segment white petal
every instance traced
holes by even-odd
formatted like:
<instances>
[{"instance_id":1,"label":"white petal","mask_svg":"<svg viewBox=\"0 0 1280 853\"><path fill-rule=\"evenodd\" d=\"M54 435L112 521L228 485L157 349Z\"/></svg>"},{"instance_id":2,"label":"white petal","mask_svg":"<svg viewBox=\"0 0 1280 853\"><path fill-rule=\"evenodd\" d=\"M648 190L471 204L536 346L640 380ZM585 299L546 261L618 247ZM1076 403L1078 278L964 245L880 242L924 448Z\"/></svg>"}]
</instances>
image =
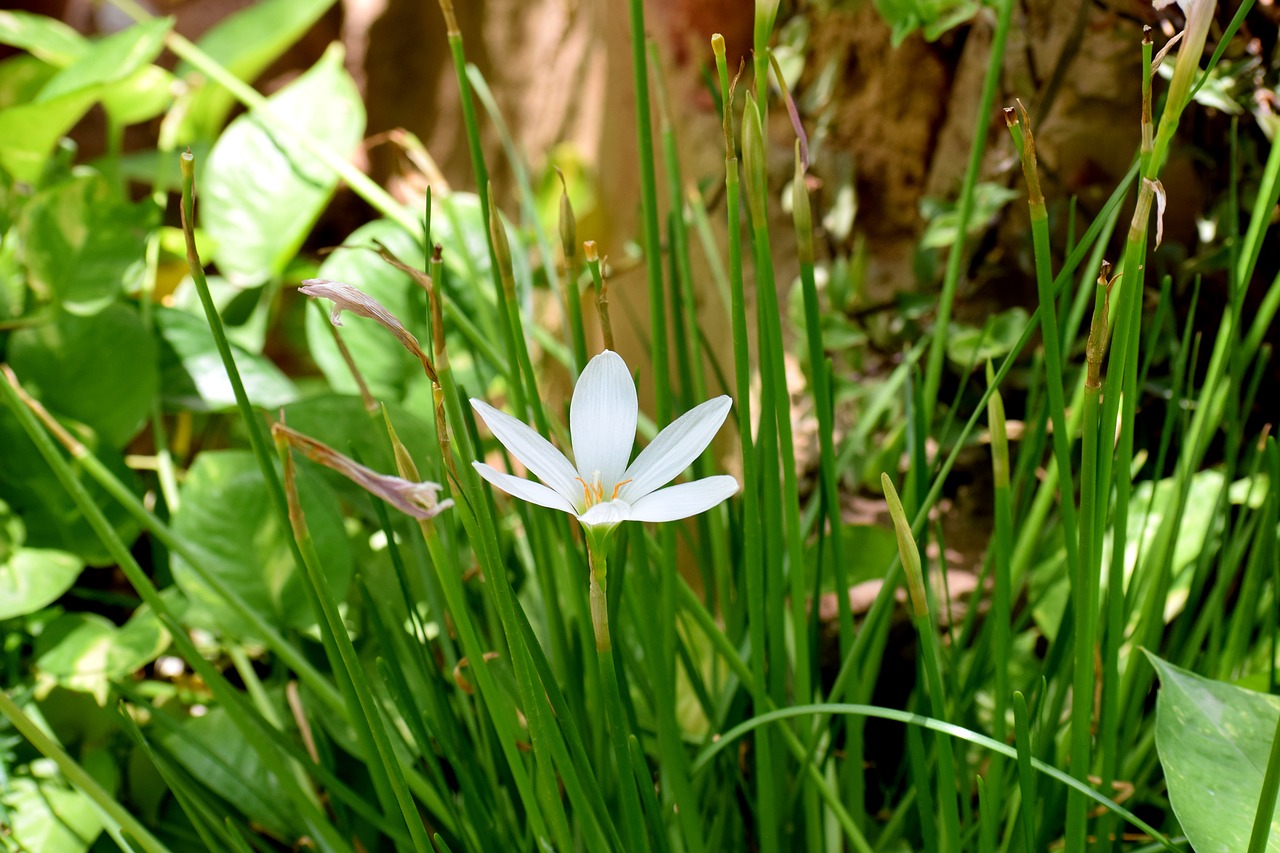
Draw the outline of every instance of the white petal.
<instances>
[{"instance_id":1,"label":"white petal","mask_svg":"<svg viewBox=\"0 0 1280 853\"><path fill-rule=\"evenodd\" d=\"M595 505L578 517L581 524L589 526L612 526L632 518L632 508L626 502L619 500L614 500Z\"/></svg>"},{"instance_id":2,"label":"white petal","mask_svg":"<svg viewBox=\"0 0 1280 853\"><path fill-rule=\"evenodd\" d=\"M621 488L618 496L633 503L671 480L690 465L703 451L721 427L732 404L729 396L722 396L703 403L686 413L662 430L655 438L637 457L621 478L633 480Z\"/></svg>"},{"instance_id":3,"label":"white petal","mask_svg":"<svg viewBox=\"0 0 1280 853\"><path fill-rule=\"evenodd\" d=\"M576 466L581 475L589 481L594 481L595 472L599 472L601 484L608 488L617 483L627 465L635 438L638 405L636 391L629 371L621 356L606 349L590 361L583 371L574 390L570 412L570 430Z\"/></svg>"},{"instance_id":4,"label":"white petal","mask_svg":"<svg viewBox=\"0 0 1280 853\"><path fill-rule=\"evenodd\" d=\"M687 483L681 484L658 490L640 499L631 505L630 519L635 521L660 522L677 520L704 512L726 500L738 491L739 485L734 477L726 475L718 475Z\"/></svg>"},{"instance_id":5,"label":"white petal","mask_svg":"<svg viewBox=\"0 0 1280 853\"><path fill-rule=\"evenodd\" d=\"M485 463L473 462L473 466L482 477L494 486L510 495L541 506L559 510L576 515L576 509L562 496L548 487L536 482L506 474Z\"/></svg>"},{"instance_id":6,"label":"white petal","mask_svg":"<svg viewBox=\"0 0 1280 853\"><path fill-rule=\"evenodd\" d=\"M572 504L583 487L576 480L578 473L563 454L532 428L517 419L498 410L484 402L473 398L470 403L495 436L513 455L546 484Z\"/></svg>"}]
</instances>

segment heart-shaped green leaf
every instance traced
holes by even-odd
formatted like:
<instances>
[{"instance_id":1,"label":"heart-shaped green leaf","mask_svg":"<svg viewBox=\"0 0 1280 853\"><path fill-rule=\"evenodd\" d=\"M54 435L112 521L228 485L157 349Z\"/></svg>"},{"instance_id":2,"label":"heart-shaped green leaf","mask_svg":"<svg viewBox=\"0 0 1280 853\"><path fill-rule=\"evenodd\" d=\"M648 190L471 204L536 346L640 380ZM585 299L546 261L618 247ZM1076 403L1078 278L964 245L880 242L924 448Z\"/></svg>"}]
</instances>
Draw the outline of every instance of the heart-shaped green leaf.
<instances>
[{"instance_id":1,"label":"heart-shaped green leaf","mask_svg":"<svg viewBox=\"0 0 1280 853\"><path fill-rule=\"evenodd\" d=\"M291 531L275 512L254 456L246 451L230 450L202 453L191 468L183 485L181 506L173 520L174 531L189 541L200 557L203 567L237 590L243 599L271 622L280 627L307 628L316 621L288 543ZM335 496L323 481L300 466L297 481L301 503L332 594L341 600L352 575L352 556ZM216 591L206 584L185 561L174 557L173 578L191 601L190 618L213 629L246 632L248 627Z\"/></svg>"},{"instance_id":2,"label":"heart-shaped green leaf","mask_svg":"<svg viewBox=\"0 0 1280 853\"><path fill-rule=\"evenodd\" d=\"M1167 781L1171 806L1196 853L1237 853L1247 850L1280 711L1280 698L1200 677L1148 653L1148 657L1160 676L1156 715L1156 746ZM1267 853L1280 853L1280 809L1272 815Z\"/></svg>"},{"instance_id":3,"label":"heart-shaped green leaf","mask_svg":"<svg viewBox=\"0 0 1280 853\"><path fill-rule=\"evenodd\" d=\"M312 69L269 99L267 109L274 121L268 121L256 111L239 117L229 125L212 150L202 179L203 223L216 245L214 259L223 275L239 286L258 284L281 273L301 245L339 181L333 171L302 148L298 142L274 129L281 125L289 126L345 158L361 140L365 125L365 111L356 86L343 67L341 48L331 48Z\"/></svg>"},{"instance_id":4,"label":"heart-shaped green leaf","mask_svg":"<svg viewBox=\"0 0 1280 853\"><path fill-rule=\"evenodd\" d=\"M109 446L121 447L134 436L145 421L158 390L157 350L155 341L133 308L118 302L91 317L62 313L52 323L20 330L11 337L8 356L15 372L48 409L91 426Z\"/></svg>"},{"instance_id":5,"label":"heart-shaped green leaf","mask_svg":"<svg viewBox=\"0 0 1280 853\"><path fill-rule=\"evenodd\" d=\"M121 198L101 175L87 173L38 193L24 208L19 223L24 258L29 271L31 287L44 299L56 299L67 311L79 314L94 314L109 304L143 271L146 235L157 214L150 202L135 204ZM2 139L4 114L0 113L0 135Z\"/></svg>"},{"instance_id":6,"label":"heart-shaped green leaf","mask_svg":"<svg viewBox=\"0 0 1280 853\"><path fill-rule=\"evenodd\" d=\"M230 409L235 406L234 393L224 365L217 351L213 336L205 321L183 311L159 307L155 311L156 326L161 335L160 354L162 399L166 407L174 410L215 411ZM299 392L291 380L265 356L252 354L233 344L232 350L239 374L251 403L256 407L272 410L296 400Z\"/></svg>"},{"instance_id":7,"label":"heart-shaped green leaf","mask_svg":"<svg viewBox=\"0 0 1280 853\"><path fill-rule=\"evenodd\" d=\"M37 96L37 102L51 101L67 94L125 80L157 58L163 48L164 40L174 23L174 18L152 18L98 41L50 80Z\"/></svg>"}]
</instances>

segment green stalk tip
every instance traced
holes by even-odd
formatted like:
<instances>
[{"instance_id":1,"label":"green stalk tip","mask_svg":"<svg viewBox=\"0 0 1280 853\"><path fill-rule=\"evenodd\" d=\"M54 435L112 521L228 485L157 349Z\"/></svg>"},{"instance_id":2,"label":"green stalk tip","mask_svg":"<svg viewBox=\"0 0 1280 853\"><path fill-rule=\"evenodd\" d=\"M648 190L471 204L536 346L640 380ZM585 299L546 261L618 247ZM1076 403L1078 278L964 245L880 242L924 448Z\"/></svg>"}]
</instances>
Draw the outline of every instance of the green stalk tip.
<instances>
[{"instance_id":1,"label":"green stalk tip","mask_svg":"<svg viewBox=\"0 0 1280 853\"><path fill-rule=\"evenodd\" d=\"M559 229L566 266L570 266L576 256L577 238L576 219L567 188L567 183L563 173L558 167L554 167L562 185L562 193L560 203L560 212Z\"/></svg>"},{"instance_id":2,"label":"green stalk tip","mask_svg":"<svg viewBox=\"0 0 1280 853\"><path fill-rule=\"evenodd\" d=\"M928 616L928 608L923 581L922 567L917 544L900 498L888 474L882 472L881 483L895 531L901 560L907 578L908 590L915 618Z\"/></svg>"},{"instance_id":3,"label":"green stalk tip","mask_svg":"<svg viewBox=\"0 0 1280 853\"><path fill-rule=\"evenodd\" d=\"M767 176L765 164L764 137L762 119L758 104L752 94L748 93L744 109L742 127L742 157L747 198L753 224L757 227L762 227L766 220Z\"/></svg>"},{"instance_id":4,"label":"green stalk tip","mask_svg":"<svg viewBox=\"0 0 1280 853\"><path fill-rule=\"evenodd\" d=\"M792 205L793 219L797 237L797 251L798 259L801 264L814 264L812 215L810 198L805 173L800 141L796 140L794 156L795 161L792 191Z\"/></svg>"}]
</instances>

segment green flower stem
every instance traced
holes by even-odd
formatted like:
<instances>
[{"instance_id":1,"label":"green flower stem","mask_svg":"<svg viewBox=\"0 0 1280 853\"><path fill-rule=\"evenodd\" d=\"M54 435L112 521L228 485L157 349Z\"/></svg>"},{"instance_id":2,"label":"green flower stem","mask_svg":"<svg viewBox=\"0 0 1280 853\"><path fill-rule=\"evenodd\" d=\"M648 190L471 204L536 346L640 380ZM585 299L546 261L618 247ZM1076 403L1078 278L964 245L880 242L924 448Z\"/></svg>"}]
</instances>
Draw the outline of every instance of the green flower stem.
<instances>
[{"instance_id":1,"label":"green flower stem","mask_svg":"<svg viewBox=\"0 0 1280 853\"><path fill-rule=\"evenodd\" d=\"M505 226L494 202L492 184L486 188L491 214L489 221L490 247L495 256L496 275L500 283L499 301L502 306L500 320L509 324L508 334L511 342L509 353L514 356L518 371L528 389L536 389L536 381L524 333L519 300L515 285L513 264ZM544 437L550 437L549 424L540 396L530 390L527 404L521 404L519 397L515 401L520 412L531 411L536 426Z\"/></svg>"},{"instance_id":2,"label":"green flower stem","mask_svg":"<svg viewBox=\"0 0 1280 853\"><path fill-rule=\"evenodd\" d=\"M985 152L987 136L1002 67L1013 4L1012 0L999 0L996 24L980 101L977 109L974 134L959 199L956 228L956 241L950 250L928 356L924 386L925 422L931 424L941 378L947 335L954 298L959 281L962 263L966 255L965 247L968 224L972 217L979 173Z\"/></svg>"},{"instance_id":3,"label":"green flower stem","mask_svg":"<svg viewBox=\"0 0 1280 853\"><path fill-rule=\"evenodd\" d=\"M888 474L882 473L881 482L896 535L900 557L906 576L913 621L920 639L920 656L932 713L939 720L947 720L946 700L941 672L942 658L935 621L931 616L918 548L901 501ZM958 791L954 752L951 743L939 739L937 745L937 794L944 832L941 838L940 851L961 850Z\"/></svg>"},{"instance_id":4,"label":"green flower stem","mask_svg":"<svg viewBox=\"0 0 1280 853\"><path fill-rule=\"evenodd\" d=\"M1205 36L1199 32L1197 40L1190 37L1179 46L1175 78L1150 149L1144 145L1142 164L1143 178L1126 246L1117 325L1103 397L1102 435L1114 435L1118 419L1120 428L1114 471L1119 472L1116 481L1115 553L1122 556L1126 549L1127 508L1132 451L1132 401L1136 395L1138 334L1140 330L1142 281L1146 249L1146 231L1155 185L1181 116L1189 100L1189 85L1181 83L1197 70ZM1229 302L1189 428L1182 439L1175 476L1179 484L1173 505L1162 518L1145 559L1154 570L1153 581L1149 584L1133 639L1136 644L1149 644L1163 626L1159 601L1167 584L1173 548L1189 489L1191 473L1198 467L1213 431L1219 427L1222 409L1214 405L1215 397L1226 392L1223 382L1231 350L1237 342L1238 307ZM1142 714L1137 695L1152 676L1146 667L1133 666L1125 671L1120 695L1127 698L1126 731L1135 728ZM1122 389L1125 400L1124 418L1117 410ZM1099 484L1102 489L1110 487L1110 476Z\"/></svg>"},{"instance_id":5,"label":"green flower stem","mask_svg":"<svg viewBox=\"0 0 1280 853\"><path fill-rule=\"evenodd\" d=\"M1005 742L1007 735L1007 713L1009 698L1009 663L1014 654L1011 637L1013 582L1011 571L1013 539L1013 517L1007 425L1002 396L996 388L990 396L987 409L992 454L994 527L995 531L992 561L994 581L992 600L992 640L994 672L992 735L998 741ZM1003 796L1004 765L1000 762L993 762L990 773L991 789L997 799ZM988 363L988 387L992 386L993 374Z\"/></svg>"},{"instance_id":6,"label":"green flower stem","mask_svg":"<svg viewBox=\"0 0 1280 853\"><path fill-rule=\"evenodd\" d=\"M655 412L659 422L670 423L672 407L669 381L668 330L663 278L655 161L647 63L646 58L643 0L629 0L633 77L635 92L638 149L641 180L643 233L650 307L651 352L655 397Z\"/></svg>"},{"instance_id":7,"label":"green flower stem","mask_svg":"<svg viewBox=\"0 0 1280 853\"><path fill-rule=\"evenodd\" d=\"M762 398L762 419L776 430L782 479L781 513L768 515L783 520L791 614L795 696L808 701L812 692L807 605L809 593L805 580L803 550L804 537L800 522L798 489L788 387L786 379L779 304L774 276L767 212L767 195L764 168L764 141L762 119L753 99L748 95L742 128L745 173L753 240L761 346ZM766 502L778 495L773 474L775 467L772 456L769 461L769 480L762 483ZM774 559L775 587L781 601L782 561ZM777 527L771 527L766 532L781 533Z\"/></svg>"},{"instance_id":8,"label":"green flower stem","mask_svg":"<svg viewBox=\"0 0 1280 853\"><path fill-rule=\"evenodd\" d=\"M1037 306L1023 332L1001 364L965 425L961 430L951 451L940 467L912 523L912 530L922 529L929 510L937 501L947 478L964 448L993 392L1006 377L1034 334L1040 310ZM853 647L842 663L829 693L831 697L843 696L857 671L855 660L873 661L878 658L868 650L877 636L869 627L885 624L894 602L891 591L900 581L901 563L895 559L883 578L885 591L878 595L863 620L863 629L859 631ZM1055 294L1066 285L1082 260L1104 229L1104 224L1121 203L1137 173L1136 163L1108 200L1063 265L1054 282ZM1023 537L1014 553L1013 570L1014 584L1022 576L1019 566L1030 562L1030 549L1022 550ZM1037 495L1037 502L1044 496L1045 514L1053 495L1052 490L1044 489ZM1025 530L1036 522L1032 518L1022 525ZM1051 459L1049 480L1053 480Z\"/></svg>"},{"instance_id":9,"label":"green flower stem","mask_svg":"<svg viewBox=\"0 0 1280 853\"><path fill-rule=\"evenodd\" d=\"M733 87L729 81L723 37L717 34L711 39L720 84L725 155L725 171L731 322L734 346L736 409L743 474L743 518L752 519L758 516L756 461L751 420L751 372L745 289L743 276L740 219L741 208L739 166L733 131ZM759 525L745 524L743 528L743 555L752 669L758 689L764 690L765 645L764 628L762 550ZM762 734L756 737L757 761L769 762L768 735ZM755 695L753 701L760 702L764 695ZM762 820L768 817L762 805Z\"/></svg>"},{"instance_id":10,"label":"green flower stem","mask_svg":"<svg viewBox=\"0 0 1280 853\"><path fill-rule=\"evenodd\" d=\"M668 348L668 321L663 279L655 162L645 39L643 0L629 0L629 13L641 188L643 228L650 310L650 340L656 415L660 423L670 423L672 410ZM657 725L666 792L674 801L686 805L678 811L683 837L691 853L701 853L704 847L699 811L689 778L686 755L675 714L674 691L674 636L667 636L661 658L653 663L658 669L656 688L658 692ZM660 576L660 606L657 618L674 633L674 597L670 589L675 575L674 530L667 525L662 532L666 562ZM662 677L663 670L672 678Z\"/></svg>"},{"instance_id":11,"label":"green flower stem","mask_svg":"<svg viewBox=\"0 0 1280 853\"><path fill-rule=\"evenodd\" d=\"M1083 531L1077 528L1071 453L1072 440L1065 409L1064 374L1050 264L1047 211L1039 183L1034 142L1027 113L1019 104L1020 117L1014 118L1012 109L1005 112L1018 149L1028 189L1042 333L1047 374L1047 389L1068 572L1072 586L1075 654L1070 749L1071 770L1079 780L1086 781L1091 771L1091 742L1093 715L1094 651L1097 634L1097 572L1092 561L1093 499L1094 489L1093 470L1087 470L1088 485L1082 490ZM1087 802L1077 794L1068 793L1067 851L1084 850ZM1094 388L1095 417L1097 396ZM1086 445L1089 441L1087 420Z\"/></svg>"},{"instance_id":12,"label":"green flower stem","mask_svg":"<svg viewBox=\"0 0 1280 853\"><path fill-rule=\"evenodd\" d=\"M1274 825L1273 816L1276 810L1277 796L1280 791L1280 717L1277 717L1277 723L1272 742L1270 754L1252 827L1247 853L1265 853ZM1276 500L1273 493L1271 500Z\"/></svg>"},{"instance_id":13,"label":"green flower stem","mask_svg":"<svg viewBox=\"0 0 1280 853\"><path fill-rule=\"evenodd\" d=\"M634 781L639 768L633 771L628 741L629 724L625 711L609 630L607 583L607 556L612 529L602 532L594 528L584 528L589 560L591 614L596 642L596 654L603 684L609 730L612 738L624 827L629 840L627 850L648 850L650 846L643 828L640 803Z\"/></svg>"},{"instance_id":14,"label":"green flower stem","mask_svg":"<svg viewBox=\"0 0 1280 853\"><path fill-rule=\"evenodd\" d=\"M309 532L294 485L292 456L287 444L278 443L278 449L285 471L285 491L288 502L290 526L303 555L303 570L318 610L317 616L330 660L351 709L359 709L365 724L354 726L368 758L377 758L366 764L379 791L379 800L389 799L391 804L399 807L416 850L430 850L430 843L394 751L382 713L338 610L337 604L320 568L320 560ZM389 788L390 796L380 788ZM391 811L386 801L383 808Z\"/></svg>"},{"instance_id":15,"label":"green flower stem","mask_svg":"<svg viewBox=\"0 0 1280 853\"><path fill-rule=\"evenodd\" d=\"M1036 780L1033 772L1033 749L1031 740L1028 711L1024 695L1020 692L1015 692L1012 696L1015 726L1016 757L1020 790L1020 809L1025 851L1037 850L1036 839L1035 808L1037 799L1036 792Z\"/></svg>"},{"instance_id":16,"label":"green flower stem","mask_svg":"<svg viewBox=\"0 0 1280 853\"><path fill-rule=\"evenodd\" d=\"M136 844L147 853L168 853L169 849L149 832L143 824L118 802L78 763L51 737L17 705L7 692L0 690L0 712L37 751L54 762L62 775L78 790L87 796L101 811L106 818L119 827L129 841Z\"/></svg>"},{"instance_id":17,"label":"green flower stem","mask_svg":"<svg viewBox=\"0 0 1280 853\"><path fill-rule=\"evenodd\" d=\"M841 656L847 654L854 637L853 623L846 591L849 587L843 553L839 488L834 441L834 410L828 373L828 362L825 356L816 284L811 205L797 141L795 155L792 203L805 316L811 384L815 401L820 449L820 471L823 499L829 528L826 532L835 578Z\"/></svg>"},{"instance_id":18,"label":"green flower stem","mask_svg":"<svg viewBox=\"0 0 1280 853\"><path fill-rule=\"evenodd\" d=\"M684 391L688 399L698 401L708 399L698 328L690 253L690 244L685 212L683 179L668 94L656 45L649 39L648 50L655 79L655 88L659 119L659 130L670 205L670 249L675 269L672 284L674 319L679 333L676 338L677 351L682 357L681 371L686 381ZM710 473L699 470L700 475Z\"/></svg>"},{"instance_id":19,"label":"green flower stem","mask_svg":"<svg viewBox=\"0 0 1280 853\"><path fill-rule=\"evenodd\" d=\"M477 119L468 76L462 32L458 29L450 8L446 13L448 42L458 85L460 103L484 225L488 233L493 234L495 212L492 208L490 183L480 138ZM509 302L502 277L503 270L498 257L498 247L491 238L488 247L498 320L507 357L504 361L507 378L516 410L526 414L530 390L525 388L520 368L519 349L525 349L523 340L516 337L514 331L518 326L518 317L513 321L512 312L519 312L518 302Z\"/></svg>"},{"instance_id":20,"label":"green flower stem","mask_svg":"<svg viewBox=\"0 0 1280 853\"><path fill-rule=\"evenodd\" d=\"M525 161L521 155L492 93L479 69L470 64L466 70L472 89L480 101L498 134L515 182L523 221L532 233L539 253L544 261L543 268L551 291L562 296L560 305L566 333L570 334L569 345L576 361L572 366L575 375L585 364L585 348L580 352L576 351L577 338L573 336L573 309L568 300L567 284L562 285L553 257L552 243L537 213L537 202ZM571 274L569 254L566 254L566 276Z\"/></svg>"}]
</instances>

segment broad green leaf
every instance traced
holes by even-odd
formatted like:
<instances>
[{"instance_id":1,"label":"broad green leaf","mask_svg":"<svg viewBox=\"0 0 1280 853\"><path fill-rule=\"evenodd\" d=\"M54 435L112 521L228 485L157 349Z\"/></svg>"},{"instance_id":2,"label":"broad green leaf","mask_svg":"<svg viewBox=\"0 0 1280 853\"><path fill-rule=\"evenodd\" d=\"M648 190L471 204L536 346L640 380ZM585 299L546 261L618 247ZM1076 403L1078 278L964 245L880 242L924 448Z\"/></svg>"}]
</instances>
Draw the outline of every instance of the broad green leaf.
<instances>
[{"instance_id":1,"label":"broad green leaf","mask_svg":"<svg viewBox=\"0 0 1280 853\"><path fill-rule=\"evenodd\" d=\"M1164 609L1165 620L1169 621L1184 609L1189 593L1193 565L1213 538L1219 535L1223 521L1214 511L1220 494L1227 485L1221 470L1198 471L1192 475L1173 550L1171 570L1172 578ZM1156 537L1165 517L1174 510L1178 484L1174 477L1157 481L1144 481L1134 486L1129 506L1124 567L1126 582L1132 577L1139 555L1150 554ZM1114 543L1113 532L1109 528L1103 543L1103 565L1109 565Z\"/></svg>"},{"instance_id":2,"label":"broad green leaf","mask_svg":"<svg viewBox=\"0 0 1280 853\"><path fill-rule=\"evenodd\" d=\"M236 118L222 135L211 152L203 178L203 224L216 244L214 258L221 272L239 286L255 285L280 274L299 248L338 183L337 176L290 137L281 135L256 112ZM364 108L354 83L343 67L341 48L334 46L308 72L269 99L267 108L276 123L287 125L345 158L361 140L365 124Z\"/></svg>"},{"instance_id":3,"label":"broad green leaf","mask_svg":"<svg viewBox=\"0 0 1280 853\"><path fill-rule=\"evenodd\" d=\"M173 92L174 76L167 71L155 65L146 65L128 77L107 87L102 94L103 107L118 124L128 125L144 122L161 115L174 100Z\"/></svg>"},{"instance_id":4,"label":"broad green leaf","mask_svg":"<svg viewBox=\"0 0 1280 853\"><path fill-rule=\"evenodd\" d=\"M355 286L380 303L424 342L423 325L418 319L426 316L426 296L407 275L395 269L371 252L349 249L331 253L318 270L318 277L339 281ZM376 322L346 313L342 317L343 326L338 330L374 396L386 400L403 400L409 382L422 375L422 364L404 349L394 337ZM333 339L329 318L331 304L326 300L311 300L317 304L308 307L305 323L309 351L335 391L348 394L356 393L358 388ZM386 220L377 220L353 232L343 243L350 246L373 246L373 239L382 242L407 263L420 262L422 250L418 242L397 225Z\"/></svg>"},{"instance_id":5,"label":"broad green leaf","mask_svg":"<svg viewBox=\"0 0 1280 853\"><path fill-rule=\"evenodd\" d=\"M454 192L433 203L431 242L445 246L443 257L448 274L445 284L454 300L475 321L480 315L491 313L493 287L488 249L488 230L484 223L479 198L474 193ZM517 295L526 311L531 308L532 275L527 252L515 250L520 231L505 223L513 247L512 262ZM401 255L402 259L409 263L412 256Z\"/></svg>"},{"instance_id":6,"label":"broad green leaf","mask_svg":"<svg viewBox=\"0 0 1280 853\"><path fill-rule=\"evenodd\" d=\"M174 19L166 17L149 20L107 37L93 44L91 48L53 77L40 92L37 102L47 102L67 94L125 80L155 60L163 49L164 40L174 23Z\"/></svg>"},{"instance_id":7,"label":"broad green leaf","mask_svg":"<svg viewBox=\"0 0 1280 853\"><path fill-rule=\"evenodd\" d=\"M48 548L72 553L88 564L96 566L111 565L114 561L40 454L6 407L0 407L0 446L4 463L0 465L0 496L22 520L26 528L25 545L31 548ZM80 483L123 541L129 545L138 537L139 527L116 500L108 494L73 461L72 468ZM126 467L119 452L89 440L90 449L119 480L132 488L136 482L136 474ZM72 423L69 427L73 432L83 435L88 431Z\"/></svg>"},{"instance_id":8,"label":"broad green leaf","mask_svg":"<svg viewBox=\"0 0 1280 853\"><path fill-rule=\"evenodd\" d=\"M119 302L94 315L85 317L60 312L52 323L19 330L10 339L8 356L13 368L26 385L50 410L90 425L106 444L121 448L143 425L158 391L157 346L134 309Z\"/></svg>"},{"instance_id":9,"label":"broad green leaf","mask_svg":"<svg viewBox=\"0 0 1280 853\"><path fill-rule=\"evenodd\" d=\"M56 684L67 689L92 694L102 705L106 701L112 680L129 676L139 668L159 656L169 645L169 636L150 609L140 608L123 627L118 627L105 617L91 613L67 613L46 625L38 640L36 666L39 679L46 690Z\"/></svg>"},{"instance_id":10,"label":"broad green leaf","mask_svg":"<svg viewBox=\"0 0 1280 853\"><path fill-rule=\"evenodd\" d=\"M30 55L23 54L0 61L0 110L27 103L33 100L39 91L57 71L56 67Z\"/></svg>"},{"instance_id":11,"label":"broad green leaf","mask_svg":"<svg viewBox=\"0 0 1280 853\"><path fill-rule=\"evenodd\" d=\"M186 720L179 731L158 734L159 741L194 778L224 799L254 823L281 839L293 839L302 834L300 822L274 774L279 769L267 766L221 707L214 707L206 714ZM281 707L276 713L285 714Z\"/></svg>"},{"instance_id":12,"label":"broad green leaf","mask_svg":"<svg viewBox=\"0 0 1280 853\"><path fill-rule=\"evenodd\" d=\"M990 360L998 359L1011 351L1028 323L1028 315L1024 308L1015 307L992 316L985 329L953 322L947 332L946 355L956 369L977 369Z\"/></svg>"},{"instance_id":13,"label":"broad green leaf","mask_svg":"<svg viewBox=\"0 0 1280 853\"><path fill-rule=\"evenodd\" d=\"M90 171L38 193L24 208L19 222L24 258L29 269L32 288L44 299L54 299L68 311L80 314L91 314L105 307L130 286L143 269L146 234L157 213L151 202L132 203L120 197L103 177Z\"/></svg>"},{"instance_id":14,"label":"broad green leaf","mask_svg":"<svg viewBox=\"0 0 1280 853\"><path fill-rule=\"evenodd\" d=\"M885 566L889 565L897 555L897 540L892 531L878 525L845 524L841 530L842 553L847 564L845 568L846 580L852 585L871 580L879 580L883 575ZM824 539L821 551L824 591L833 591L835 576L834 554L829 536ZM818 565L820 550L816 541L805 548L806 565L809 576L813 577Z\"/></svg>"},{"instance_id":15,"label":"broad green leaf","mask_svg":"<svg viewBox=\"0 0 1280 853\"><path fill-rule=\"evenodd\" d=\"M1182 828L1197 853L1237 853L1247 849L1280 711L1280 698L1200 677L1148 653L1148 657L1159 674L1160 684L1156 707L1156 746L1168 785L1170 802ZM1280 809L1273 815L1267 848L1268 853L1280 853Z\"/></svg>"},{"instance_id":16,"label":"broad green leaf","mask_svg":"<svg viewBox=\"0 0 1280 853\"><path fill-rule=\"evenodd\" d=\"M68 553L56 550L21 547L10 554L8 560L0 564L0 620L32 613L54 602L73 585L84 567L83 561Z\"/></svg>"},{"instance_id":17,"label":"broad green leaf","mask_svg":"<svg viewBox=\"0 0 1280 853\"><path fill-rule=\"evenodd\" d=\"M954 202L941 202L936 199L924 199L920 205L922 215L928 222L920 243L922 248L945 248L955 244L958 234L959 209ZM968 237L974 237L987 227L987 223L1008 203L1020 195L1019 191L1007 188L995 183L979 183L975 189L974 206L968 225Z\"/></svg>"},{"instance_id":18,"label":"broad green leaf","mask_svg":"<svg viewBox=\"0 0 1280 853\"><path fill-rule=\"evenodd\" d=\"M94 90L81 90L39 103L28 103L0 110L0 165L17 179L29 183L35 183L56 144L87 111L98 98Z\"/></svg>"},{"instance_id":19,"label":"broad green leaf","mask_svg":"<svg viewBox=\"0 0 1280 853\"><path fill-rule=\"evenodd\" d=\"M246 602L277 626L305 629L316 622L287 541L292 533L274 510L254 457L247 451L228 450L202 453L190 469L183 485L181 507L172 520L175 531L189 541L201 558L201 564L239 592ZM336 498L325 483L300 466L297 479L301 502L328 583L335 598L343 598L352 573L353 561ZM190 617L198 623L220 631L247 632L247 626L211 587L204 583L186 563L175 556L173 567L174 579L191 601Z\"/></svg>"},{"instance_id":20,"label":"broad green leaf","mask_svg":"<svg viewBox=\"0 0 1280 853\"><path fill-rule=\"evenodd\" d=\"M158 307L155 311L156 328L160 335L160 379L162 400L168 410L215 411L230 409L236 405L233 390L209 327L204 320L180 310ZM239 373L250 400L256 407L272 410L298 399L298 390L291 380L265 356L252 354L233 344L232 349Z\"/></svg>"},{"instance_id":21,"label":"broad green leaf","mask_svg":"<svg viewBox=\"0 0 1280 853\"><path fill-rule=\"evenodd\" d=\"M252 82L306 32L333 4L334 0L267 0L249 6L226 17L201 37L197 44L205 54L241 80ZM214 139L235 102L227 90L211 81L193 85L186 105L182 128L178 132L179 141L191 142L197 139ZM195 78L198 73L187 62L179 63L176 73L182 77Z\"/></svg>"},{"instance_id":22,"label":"broad green leaf","mask_svg":"<svg viewBox=\"0 0 1280 853\"><path fill-rule=\"evenodd\" d=\"M70 64L90 50L91 42L62 21L51 17L20 11L0 11L0 43L22 49L43 60L59 67L63 67Z\"/></svg>"},{"instance_id":23,"label":"broad green leaf","mask_svg":"<svg viewBox=\"0 0 1280 853\"><path fill-rule=\"evenodd\" d=\"M98 809L87 796L55 779L36 780L28 777L8 778L1 796L13 821L9 836L9 842L19 845L18 849L46 853L80 853L89 849L103 829Z\"/></svg>"}]
</instances>

